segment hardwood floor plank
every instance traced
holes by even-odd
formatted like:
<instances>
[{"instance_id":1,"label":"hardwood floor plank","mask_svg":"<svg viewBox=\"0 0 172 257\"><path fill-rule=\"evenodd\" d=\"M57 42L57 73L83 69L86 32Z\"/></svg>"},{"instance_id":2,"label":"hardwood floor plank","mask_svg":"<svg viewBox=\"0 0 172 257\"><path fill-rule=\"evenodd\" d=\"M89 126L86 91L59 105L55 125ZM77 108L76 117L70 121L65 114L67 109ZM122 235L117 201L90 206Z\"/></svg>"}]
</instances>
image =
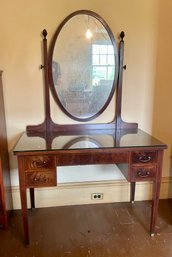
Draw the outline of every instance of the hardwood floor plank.
<instances>
[{"instance_id":1,"label":"hardwood floor plank","mask_svg":"<svg viewBox=\"0 0 172 257\"><path fill-rule=\"evenodd\" d=\"M154 238L149 236L149 227L151 206L151 202L147 201L143 202L137 202L133 205L129 203L97 204L95 205L69 206L62 207L44 208L29 210L30 246L26 249L23 242L23 235L21 211L14 211L12 217L10 226L8 231L0 230L0 256L3 257L89 257L156 257L172 257L172 246L171 242L172 234L172 200L161 200L159 206L159 210L157 222L157 234Z\"/></svg>"}]
</instances>

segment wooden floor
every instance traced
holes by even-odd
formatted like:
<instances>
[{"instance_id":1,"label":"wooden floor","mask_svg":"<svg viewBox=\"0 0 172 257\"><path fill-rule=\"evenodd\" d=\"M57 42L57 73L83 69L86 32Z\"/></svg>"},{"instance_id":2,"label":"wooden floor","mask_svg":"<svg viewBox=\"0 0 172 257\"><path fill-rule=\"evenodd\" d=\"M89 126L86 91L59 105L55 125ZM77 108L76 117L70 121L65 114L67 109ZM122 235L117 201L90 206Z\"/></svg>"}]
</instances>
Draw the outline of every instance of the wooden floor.
<instances>
[{"instance_id":1,"label":"wooden floor","mask_svg":"<svg viewBox=\"0 0 172 257\"><path fill-rule=\"evenodd\" d=\"M11 223L8 231L0 230L0 256L3 257L127 257L172 257L172 200L161 200L159 207L159 214L157 222L157 234L154 238L149 236L149 224L150 218L151 202L136 202L133 206L129 203L101 204L94 205L72 206L58 207L29 210L30 246L25 248L23 242L23 234L20 211L14 211L11 219Z\"/></svg>"}]
</instances>

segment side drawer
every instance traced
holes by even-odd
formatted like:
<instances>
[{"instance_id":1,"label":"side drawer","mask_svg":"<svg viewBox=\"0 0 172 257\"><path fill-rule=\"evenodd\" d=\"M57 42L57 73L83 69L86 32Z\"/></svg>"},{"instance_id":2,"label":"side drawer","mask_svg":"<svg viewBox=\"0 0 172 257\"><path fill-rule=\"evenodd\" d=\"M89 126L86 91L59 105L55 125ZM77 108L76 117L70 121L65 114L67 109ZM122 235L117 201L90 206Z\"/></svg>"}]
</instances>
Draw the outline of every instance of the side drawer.
<instances>
[{"instance_id":1,"label":"side drawer","mask_svg":"<svg viewBox=\"0 0 172 257\"><path fill-rule=\"evenodd\" d=\"M157 160L157 155L156 151L138 151L133 153L132 154L132 163L143 163L141 164L155 163Z\"/></svg>"},{"instance_id":2,"label":"side drawer","mask_svg":"<svg viewBox=\"0 0 172 257\"><path fill-rule=\"evenodd\" d=\"M44 187L55 186L57 185L56 174L56 173L57 172L49 170L51 171L45 171L25 172L26 186L31 187Z\"/></svg>"},{"instance_id":3,"label":"side drawer","mask_svg":"<svg viewBox=\"0 0 172 257\"><path fill-rule=\"evenodd\" d=\"M25 160L24 164L25 170L40 170L38 169L42 170L46 170L49 169L54 168L54 156L40 155L36 156L36 155L34 156L29 156L25 157Z\"/></svg>"},{"instance_id":4,"label":"side drawer","mask_svg":"<svg viewBox=\"0 0 172 257\"><path fill-rule=\"evenodd\" d=\"M133 166L135 165L131 166L130 176L131 178L130 182L131 181L141 181L148 180L146 181L153 180L156 176L156 166L154 165L144 166L142 165L138 166L140 165Z\"/></svg>"}]
</instances>

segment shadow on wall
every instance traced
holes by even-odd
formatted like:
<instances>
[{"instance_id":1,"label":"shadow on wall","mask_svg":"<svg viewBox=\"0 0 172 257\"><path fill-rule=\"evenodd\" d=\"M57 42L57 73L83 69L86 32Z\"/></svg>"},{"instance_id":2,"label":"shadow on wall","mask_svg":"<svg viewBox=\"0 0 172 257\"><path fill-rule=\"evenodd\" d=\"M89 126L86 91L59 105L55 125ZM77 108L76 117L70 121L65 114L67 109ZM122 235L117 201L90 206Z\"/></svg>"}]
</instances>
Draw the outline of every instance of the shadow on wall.
<instances>
[{"instance_id":1,"label":"shadow on wall","mask_svg":"<svg viewBox=\"0 0 172 257\"><path fill-rule=\"evenodd\" d=\"M172 22L171 18L172 8L172 1L165 0L163 1L159 1L158 25L157 38L157 50L155 72L155 87L154 98L153 115L152 132L155 137L157 137L164 142L168 144L168 148L165 152L164 156L163 173L163 177L172 177L172 165L171 154L172 148L171 150L172 136L172 116L171 112L172 106L172 43L171 45L172 39ZM172 196L172 188L169 187L169 196Z\"/></svg>"},{"instance_id":2,"label":"shadow on wall","mask_svg":"<svg viewBox=\"0 0 172 257\"><path fill-rule=\"evenodd\" d=\"M19 185L18 170L17 158L14 154L13 151L15 146L22 134L23 133L18 133L17 135L10 140L9 145L11 146L9 150L10 167L10 173L12 186L17 186Z\"/></svg>"}]
</instances>

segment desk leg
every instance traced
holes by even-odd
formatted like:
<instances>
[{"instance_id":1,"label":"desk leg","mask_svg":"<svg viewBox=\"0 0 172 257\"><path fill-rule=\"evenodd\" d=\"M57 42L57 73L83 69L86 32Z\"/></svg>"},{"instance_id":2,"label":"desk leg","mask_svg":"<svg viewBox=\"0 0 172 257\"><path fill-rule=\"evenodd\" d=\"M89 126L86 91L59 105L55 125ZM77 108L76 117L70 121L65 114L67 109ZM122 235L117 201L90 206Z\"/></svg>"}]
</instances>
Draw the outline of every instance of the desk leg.
<instances>
[{"instance_id":1,"label":"desk leg","mask_svg":"<svg viewBox=\"0 0 172 257\"><path fill-rule=\"evenodd\" d=\"M25 246L28 246L29 244L29 235L28 218L27 201L27 195L25 181L24 163L24 157L20 156L18 156L18 160L19 178L20 190L21 204L21 208L23 221L24 237L25 242Z\"/></svg>"},{"instance_id":2,"label":"desk leg","mask_svg":"<svg viewBox=\"0 0 172 257\"><path fill-rule=\"evenodd\" d=\"M159 150L161 151L158 151L157 174L155 180L153 182L153 192L152 203L151 216L150 231L150 235L153 236L155 235L155 228L156 222L158 211L159 198L160 190L161 181L162 171L162 166L163 154L163 150Z\"/></svg>"},{"instance_id":3,"label":"desk leg","mask_svg":"<svg viewBox=\"0 0 172 257\"><path fill-rule=\"evenodd\" d=\"M130 185L130 202L133 203L134 203L135 199L135 190L136 182L131 182Z\"/></svg>"},{"instance_id":4,"label":"desk leg","mask_svg":"<svg viewBox=\"0 0 172 257\"><path fill-rule=\"evenodd\" d=\"M26 188L25 189L21 189L20 191L21 199L22 215L23 220L24 236L25 244L26 246L29 245L29 235L28 222L28 218L27 203Z\"/></svg>"},{"instance_id":5,"label":"desk leg","mask_svg":"<svg viewBox=\"0 0 172 257\"><path fill-rule=\"evenodd\" d=\"M34 188L30 188L30 197L31 209L34 209L35 207L35 199Z\"/></svg>"},{"instance_id":6,"label":"desk leg","mask_svg":"<svg viewBox=\"0 0 172 257\"><path fill-rule=\"evenodd\" d=\"M154 181L153 184L153 198L152 203L151 216L150 231L150 235L153 236L155 235L155 228L157 216L158 210L159 199L160 187L160 182Z\"/></svg>"}]
</instances>

